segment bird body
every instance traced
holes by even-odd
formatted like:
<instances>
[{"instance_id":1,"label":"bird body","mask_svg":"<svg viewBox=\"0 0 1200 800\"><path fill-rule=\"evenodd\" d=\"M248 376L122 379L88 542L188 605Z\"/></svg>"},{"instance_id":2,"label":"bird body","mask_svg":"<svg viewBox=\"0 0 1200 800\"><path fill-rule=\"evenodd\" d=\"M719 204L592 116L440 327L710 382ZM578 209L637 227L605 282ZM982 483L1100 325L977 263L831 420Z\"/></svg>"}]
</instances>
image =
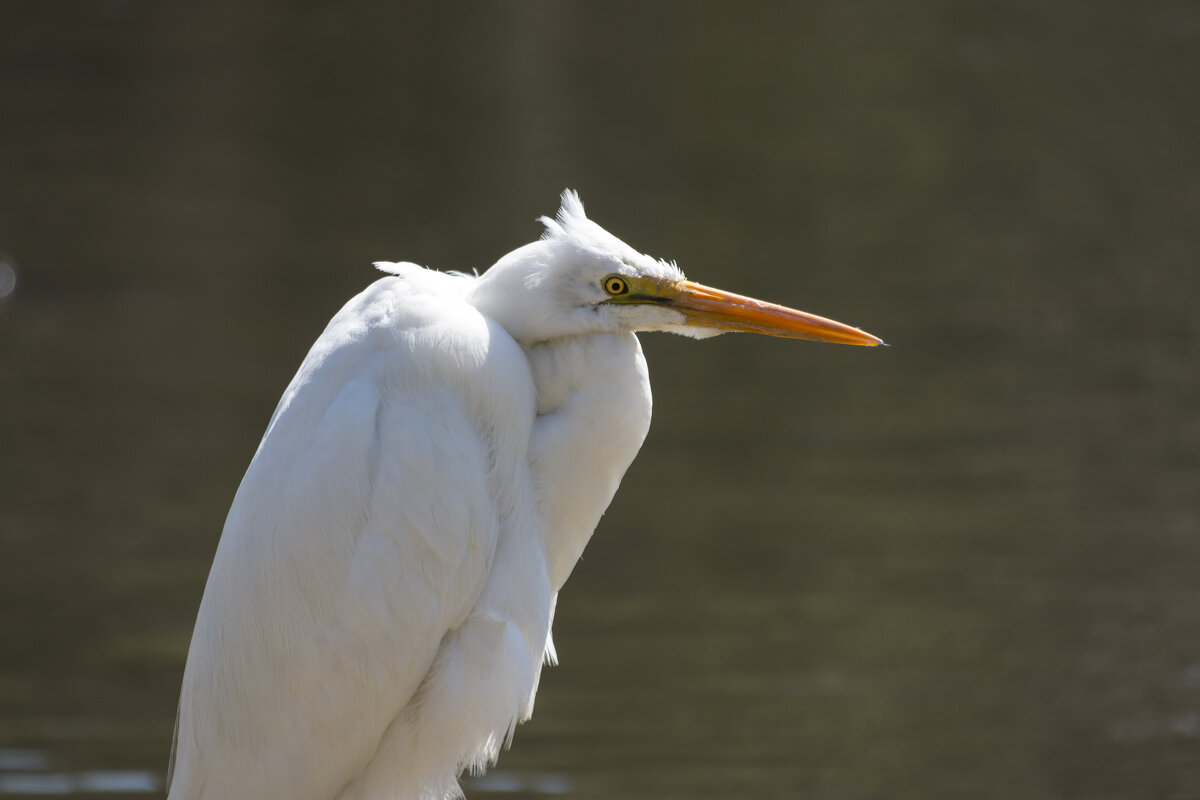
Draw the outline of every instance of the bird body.
<instances>
[{"instance_id":1,"label":"bird body","mask_svg":"<svg viewBox=\"0 0 1200 800\"><path fill-rule=\"evenodd\" d=\"M531 711L543 661L555 658L549 631L557 596L647 434L652 406L648 371L635 330L669 330L703 337L736 326L703 304L715 302L673 266L639 254L586 218L576 195L565 193L562 211L543 239L509 254L480 277L441 273L408 264L380 264L389 273L341 308L314 344L277 407L229 511L198 615L183 679L169 799L356 800L452 797L462 769L487 767ZM681 291L696 308L675 307ZM854 336L844 325L823 336ZM655 299L634 299L642 289Z\"/></svg>"}]
</instances>

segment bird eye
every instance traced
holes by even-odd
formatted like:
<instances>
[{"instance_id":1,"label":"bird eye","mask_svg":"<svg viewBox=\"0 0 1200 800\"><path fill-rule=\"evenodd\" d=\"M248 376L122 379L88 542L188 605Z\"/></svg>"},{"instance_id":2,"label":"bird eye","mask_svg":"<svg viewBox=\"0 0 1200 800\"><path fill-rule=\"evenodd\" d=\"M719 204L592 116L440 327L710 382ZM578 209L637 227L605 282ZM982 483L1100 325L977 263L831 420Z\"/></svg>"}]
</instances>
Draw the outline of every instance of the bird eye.
<instances>
[{"instance_id":1,"label":"bird eye","mask_svg":"<svg viewBox=\"0 0 1200 800\"><path fill-rule=\"evenodd\" d=\"M603 280L603 288L608 294L613 296L626 294L629 290L628 284L625 279L617 275L610 275Z\"/></svg>"}]
</instances>

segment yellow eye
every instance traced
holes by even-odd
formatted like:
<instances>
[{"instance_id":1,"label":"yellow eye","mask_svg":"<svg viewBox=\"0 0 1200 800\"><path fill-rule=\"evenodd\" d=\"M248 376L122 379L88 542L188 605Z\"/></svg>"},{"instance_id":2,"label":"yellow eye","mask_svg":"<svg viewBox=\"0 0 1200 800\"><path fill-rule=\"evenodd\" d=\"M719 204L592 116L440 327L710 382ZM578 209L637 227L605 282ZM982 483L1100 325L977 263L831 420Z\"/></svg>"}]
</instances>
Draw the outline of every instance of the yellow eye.
<instances>
[{"instance_id":1,"label":"yellow eye","mask_svg":"<svg viewBox=\"0 0 1200 800\"><path fill-rule=\"evenodd\" d=\"M620 276L616 275L610 275L603 280L603 289L610 295L615 296L625 294L630 290L626 280Z\"/></svg>"}]
</instances>

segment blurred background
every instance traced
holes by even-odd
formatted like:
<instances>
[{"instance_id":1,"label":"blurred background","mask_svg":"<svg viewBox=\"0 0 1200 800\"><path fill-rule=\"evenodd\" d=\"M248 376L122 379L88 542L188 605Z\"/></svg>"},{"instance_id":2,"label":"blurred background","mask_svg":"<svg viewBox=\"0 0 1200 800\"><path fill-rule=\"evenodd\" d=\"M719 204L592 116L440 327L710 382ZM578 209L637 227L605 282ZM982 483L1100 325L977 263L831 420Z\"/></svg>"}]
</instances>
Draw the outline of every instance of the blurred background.
<instances>
[{"instance_id":1,"label":"blurred background","mask_svg":"<svg viewBox=\"0 0 1200 800\"><path fill-rule=\"evenodd\" d=\"M545 672L534 718L469 797L688 798L1200 798L1200 162L1200 7L1193 2L648 4L519 2L471 5L7 1L0 19L0 794L147 796L161 794L189 634L228 505L282 390L330 315L377 276L370 262L395 259L470 271L535 238L564 186L579 189L591 216L643 252L677 261L692 279L828 315L883 336L893 347L873 350L735 336L704 342L643 336L657 395L654 428L559 603L555 632L562 666Z\"/></svg>"}]
</instances>

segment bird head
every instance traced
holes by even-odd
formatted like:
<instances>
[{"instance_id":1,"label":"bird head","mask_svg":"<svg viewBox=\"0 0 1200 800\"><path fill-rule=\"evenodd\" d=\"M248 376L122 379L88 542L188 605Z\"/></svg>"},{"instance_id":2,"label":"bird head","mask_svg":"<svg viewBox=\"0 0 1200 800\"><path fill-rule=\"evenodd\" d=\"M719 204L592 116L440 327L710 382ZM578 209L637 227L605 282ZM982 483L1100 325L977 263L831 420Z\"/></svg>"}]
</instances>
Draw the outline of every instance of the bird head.
<instances>
[{"instance_id":1,"label":"bird head","mask_svg":"<svg viewBox=\"0 0 1200 800\"><path fill-rule=\"evenodd\" d=\"M479 310L496 320L524 346L556 338L603 333L665 331L701 339L731 331L757 333L780 337L872 346L882 344L882 340L860 330L829 319L690 282L676 265L640 253L587 217L577 193L566 190L556 219L541 218L547 229L542 239L507 254L481 276L470 298Z\"/></svg>"}]
</instances>

